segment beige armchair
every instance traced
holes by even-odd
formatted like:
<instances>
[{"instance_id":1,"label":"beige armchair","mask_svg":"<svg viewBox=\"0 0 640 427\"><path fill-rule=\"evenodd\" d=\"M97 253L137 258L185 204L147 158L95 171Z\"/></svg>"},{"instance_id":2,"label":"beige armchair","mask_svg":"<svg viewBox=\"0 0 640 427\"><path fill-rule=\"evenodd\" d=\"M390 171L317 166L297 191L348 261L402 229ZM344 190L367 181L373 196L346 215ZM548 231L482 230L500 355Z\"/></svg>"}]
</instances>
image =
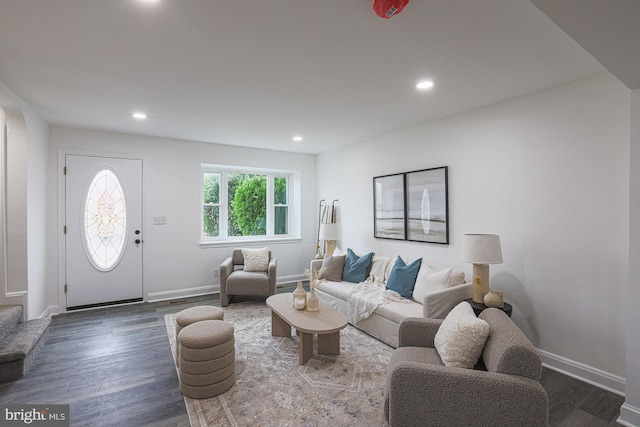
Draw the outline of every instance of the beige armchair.
<instances>
[{"instance_id":1,"label":"beige armchair","mask_svg":"<svg viewBox=\"0 0 640 427\"><path fill-rule=\"evenodd\" d=\"M268 265L265 271L245 271L244 267L245 262L242 249L234 249L231 257L227 258L220 266L220 296L221 306L228 306L232 295L264 295L269 296L275 294L276 284L276 259L271 257L271 250L268 251Z\"/></svg>"},{"instance_id":2,"label":"beige armchair","mask_svg":"<svg viewBox=\"0 0 640 427\"><path fill-rule=\"evenodd\" d=\"M400 324L399 347L393 352L388 367L387 379L384 392L385 396L384 414L389 427L434 426L498 426L502 427L547 426L548 418L548 400L546 392L539 382L542 369L540 358L532 344L505 313L497 308L485 309L479 316L489 324L490 330L482 355L481 363L474 369L445 367L435 348L434 337L443 320L418 318L407 318Z\"/></svg>"}]
</instances>

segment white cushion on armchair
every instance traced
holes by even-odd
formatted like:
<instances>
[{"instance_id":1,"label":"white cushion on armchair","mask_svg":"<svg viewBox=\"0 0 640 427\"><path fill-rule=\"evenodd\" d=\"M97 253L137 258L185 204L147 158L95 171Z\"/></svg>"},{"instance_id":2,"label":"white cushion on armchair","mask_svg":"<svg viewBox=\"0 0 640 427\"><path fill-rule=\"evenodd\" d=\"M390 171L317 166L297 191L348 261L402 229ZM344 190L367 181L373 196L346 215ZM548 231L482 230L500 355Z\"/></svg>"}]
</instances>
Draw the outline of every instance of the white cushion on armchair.
<instances>
[{"instance_id":1,"label":"white cushion on armchair","mask_svg":"<svg viewBox=\"0 0 640 427\"><path fill-rule=\"evenodd\" d=\"M434 337L434 345L445 366L472 369L478 361L483 349L489 333L489 324L485 321L476 317L473 309L469 303L463 301L454 307L445 318Z\"/></svg>"}]
</instances>

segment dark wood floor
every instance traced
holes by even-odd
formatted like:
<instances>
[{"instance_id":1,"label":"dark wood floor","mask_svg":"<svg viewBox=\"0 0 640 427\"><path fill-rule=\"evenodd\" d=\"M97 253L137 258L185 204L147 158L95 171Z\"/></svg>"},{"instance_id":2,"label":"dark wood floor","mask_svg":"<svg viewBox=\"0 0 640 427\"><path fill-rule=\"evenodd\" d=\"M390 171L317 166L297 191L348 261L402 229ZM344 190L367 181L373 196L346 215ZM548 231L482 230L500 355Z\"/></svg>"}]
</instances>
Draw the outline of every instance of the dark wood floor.
<instances>
[{"instance_id":1,"label":"dark wood floor","mask_svg":"<svg viewBox=\"0 0 640 427\"><path fill-rule=\"evenodd\" d=\"M168 343L164 320L164 314L179 311L189 306L207 304L219 305L219 297L215 295L174 302L146 303L62 314L54 316L45 345L26 376L15 382L0 385L0 402L22 404L70 404L70 418L72 426L129 426L188 427L189 423ZM550 426L572 427L614 426L624 399L619 396L545 368L541 381L550 398ZM294 288L285 288L278 291L290 291Z\"/></svg>"}]
</instances>

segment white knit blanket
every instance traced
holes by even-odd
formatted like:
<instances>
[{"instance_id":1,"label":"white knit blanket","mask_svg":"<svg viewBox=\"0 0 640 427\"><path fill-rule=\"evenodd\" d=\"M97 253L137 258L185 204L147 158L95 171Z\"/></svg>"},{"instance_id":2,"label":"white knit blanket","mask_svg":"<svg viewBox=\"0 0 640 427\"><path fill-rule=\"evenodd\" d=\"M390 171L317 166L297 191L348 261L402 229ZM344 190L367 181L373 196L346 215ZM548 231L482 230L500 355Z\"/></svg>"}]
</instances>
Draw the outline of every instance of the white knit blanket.
<instances>
[{"instance_id":1,"label":"white knit blanket","mask_svg":"<svg viewBox=\"0 0 640 427\"><path fill-rule=\"evenodd\" d=\"M348 295L347 304L347 313L350 324L354 324L369 317L376 309L379 305L394 301L408 301L401 297L397 292L386 289L384 283L366 281L362 282L355 286L352 292Z\"/></svg>"}]
</instances>

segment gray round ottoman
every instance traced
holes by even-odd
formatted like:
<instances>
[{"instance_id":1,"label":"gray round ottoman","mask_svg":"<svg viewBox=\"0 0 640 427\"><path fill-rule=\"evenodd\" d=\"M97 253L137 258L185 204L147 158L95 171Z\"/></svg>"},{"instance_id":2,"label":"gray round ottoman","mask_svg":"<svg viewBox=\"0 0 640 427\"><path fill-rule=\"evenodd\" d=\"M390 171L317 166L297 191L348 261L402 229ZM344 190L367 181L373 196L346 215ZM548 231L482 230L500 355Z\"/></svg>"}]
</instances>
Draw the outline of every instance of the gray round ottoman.
<instances>
[{"instance_id":1,"label":"gray round ottoman","mask_svg":"<svg viewBox=\"0 0 640 427\"><path fill-rule=\"evenodd\" d=\"M180 389L185 396L196 399L210 398L222 394L235 384L235 351L234 328L230 323L219 320L207 320L194 323L183 328L178 335L179 373Z\"/></svg>"},{"instance_id":2,"label":"gray round ottoman","mask_svg":"<svg viewBox=\"0 0 640 427\"><path fill-rule=\"evenodd\" d=\"M176 315L176 337L183 328L197 322L207 320L224 320L224 312L222 308L213 306L195 306L183 310Z\"/></svg>"}]
</instances>

